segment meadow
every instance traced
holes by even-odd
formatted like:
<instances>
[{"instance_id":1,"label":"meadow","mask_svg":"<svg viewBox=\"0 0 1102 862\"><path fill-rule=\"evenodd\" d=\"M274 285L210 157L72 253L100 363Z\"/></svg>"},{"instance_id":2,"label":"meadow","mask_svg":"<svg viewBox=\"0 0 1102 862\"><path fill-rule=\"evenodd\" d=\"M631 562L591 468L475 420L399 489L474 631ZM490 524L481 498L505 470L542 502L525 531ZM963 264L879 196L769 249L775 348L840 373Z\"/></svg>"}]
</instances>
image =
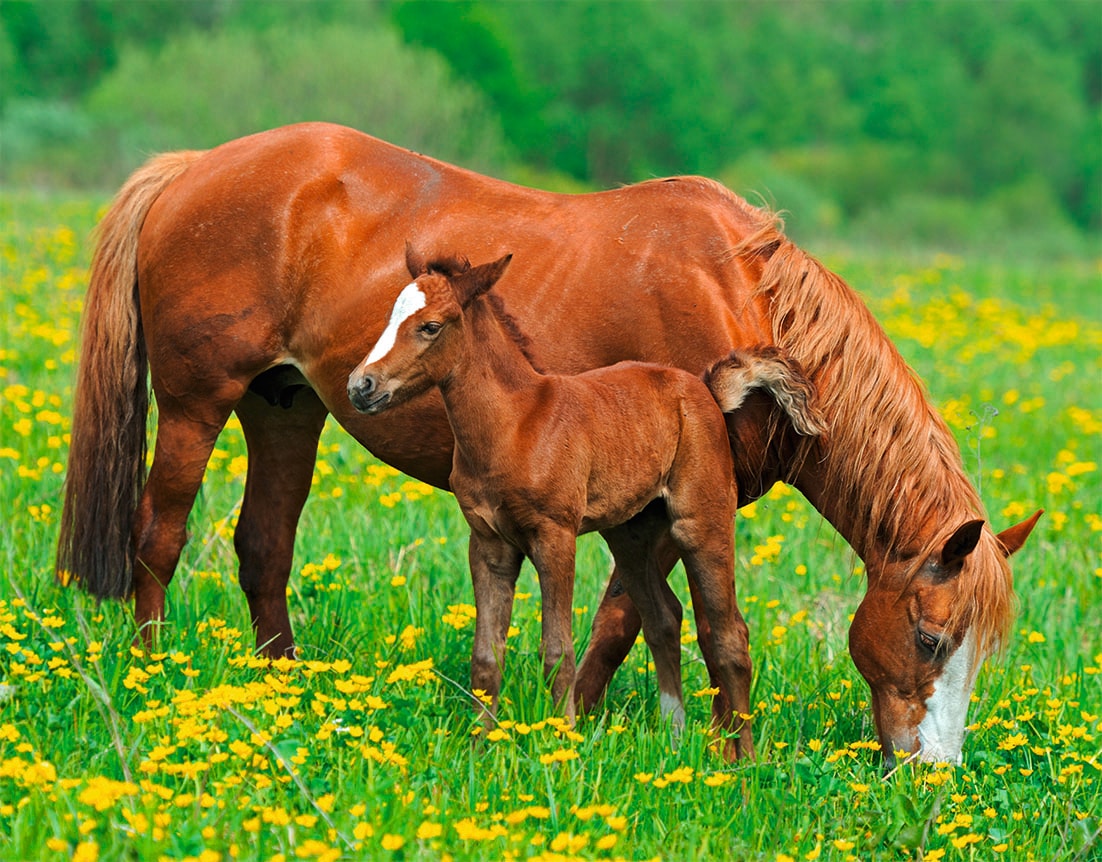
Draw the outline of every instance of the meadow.
<instances>
[{"instance_id":1,"label":"meadow","mask_svg":"<svg viewBox=\"0 0 1102 862\"><path fill-rule=\"evenodd\" d=\"M660 719L653 670L640 642L614 680L605 706L570 728L555 716L539 672L539 593L530 567L521 575L498 727L483 731L466 688L474 612L466 565L466 530L453 498L382 466L335 426L325 430L298 542L290 599L301 661L255 659L246 605L237 584L231 538L247 465L241 430L231 422L213 454L169 601L169 618L155 653L136 648L130 608L96 601L53 580L53 556L67 448L72 376L92 229L103 199L5 194L0 201L0 495L6 515L0 550L0 851L4 859L144 860L537 859L954 860L964 859L1087 860L1102 849L1102 482L1098 467L1102 434L1100 261L1025 262L924 252L888 255L872 249L812 249L860 291L946 415L997 530L1045 507L1046 514L1014 564L1020 608L1012 640L986 664L975 689L962 765L908 764L884 778L864 683L848 657L845 631L864 588L861 562L797 492L779 485L737 517L739 595L751 632L758 761L728 765L717 756L708 727L710 690L687 613L682 647L689 722L678 745ZM585 537L579 557L575 638L580 652L611 562L599 539ZM676 570L671 583L685 596L684 576Z\"/></svg>"}]
</instances>

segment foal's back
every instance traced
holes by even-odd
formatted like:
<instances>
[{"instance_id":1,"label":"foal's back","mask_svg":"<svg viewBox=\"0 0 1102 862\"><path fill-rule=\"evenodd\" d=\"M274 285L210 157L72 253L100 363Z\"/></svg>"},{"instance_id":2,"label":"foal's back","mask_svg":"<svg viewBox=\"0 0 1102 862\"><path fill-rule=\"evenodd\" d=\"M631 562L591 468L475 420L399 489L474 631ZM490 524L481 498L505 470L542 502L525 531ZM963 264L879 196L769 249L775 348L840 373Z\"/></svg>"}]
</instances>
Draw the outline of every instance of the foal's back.
<instances>
[{"instance_id":1,"label":"foal's back","mask_svg":"<svg viewBox=\"0 0 1102 862\"><path fill-rule=\"evenodd\" d=\"M625 362L572 376L547 375L532 388L532 406L524 427L527 457L507 480L521 506L537 500L540 510L556 520L572 518L577 533L603 529L625 523L653 500L671 495L687 484L699 485L701 493L708 489L722 511L732 475L731 455L723 415L703 381L683 370L639 362Z\"/></svg>"}]
</instances>

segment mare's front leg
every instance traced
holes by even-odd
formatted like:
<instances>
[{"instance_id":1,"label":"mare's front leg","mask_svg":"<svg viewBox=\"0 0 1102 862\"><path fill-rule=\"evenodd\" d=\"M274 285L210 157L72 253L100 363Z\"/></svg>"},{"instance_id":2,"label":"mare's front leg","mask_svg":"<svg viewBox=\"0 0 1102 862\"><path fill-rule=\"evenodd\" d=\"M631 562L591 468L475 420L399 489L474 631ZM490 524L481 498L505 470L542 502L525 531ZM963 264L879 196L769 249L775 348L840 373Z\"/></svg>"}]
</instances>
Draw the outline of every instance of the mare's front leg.
<instances>
[{"instance_id":1,"label":"mare's front leg","mask_svg":"<svg viewBox=\"0 0 1102 862\"><path fill-rule=\"evenodd\" d=\"M572 628L576 546L576 532L556 526L549 526L540 530L531 550L531 558L537 572L541 591L541 612L542 616L541 649L544 677L550 683L553 702L563 710L567 720L572 724L576 716L574 692L575 670L575 657Z\"/></svg>"},{"instance_id":2,"label":"mare's front leg","mask_svg":"<svg viewBox=\"0 0 1102 862\"><path fill-rule=\"evenodd\" d=\"M243 502L233 542L239 559L239 582L247 598L259 652L271 658L294 657L294 638L288 612L286 590L291 568L298 520L310 490L319 437L328 412L312 388L304 387L294 394L289 407L273 406L257 394L248 391L236 408L248 446L248 469Z\"/></svg>"},{"instance_id":3,"label":"mare's front leg","mask_svg":"<svg viewBox=\"0 0 1102 862\"><path fill-rule=\"evenodd\" d=\"M660 500L652 503L629 522L631 529L618 530L616 541L609 544L615 563L609 582L593 621L589 644L577 672L576 702L579 709L585 711L593 708L601 701L614 674L626 658L635 642L641 626L641 618L625 587L626 581L648 579L653 575L644 574L652 569L664 580L678 560L678 551L670 540L668 519L664 502Z\"/></svg>"},{"instance_id":4,"label":"mare's front leg","mask_svg":"<svg viewBox=\"0 0 1102 862\"><path fill-rule=\"evenodd\" d=\"M682 606L667 581L668 570L661 566L653 554L648 553L645 558L638 560L631 570L625 570L621 576L625 590L641 617L644 637L654 659L660 694L660 708L663 718L669 718L678 731L684 726L685 712L682 688L680 639L682 615ZM663 535L668 535L668 523L664 514L661 519L648 519L640 516L625 524L602 533L617 560L629 559L642 547L650 547L656 539L654 531L660 527Z\"/></svg>"},{"instance_id":5,"label":"mare's front leg","mask_svg":"<svg viewBox=\"0 0 1102 862\"><path fill-rule=\"evenodd\" d=\"M524 556L519 550L494 534L472 530L469 549L469 560L476 607L476 623L471 664L471 690L491 699L484 723L491 727L497 713L508 630L514 598L516 583Z\"/></svg>"}]
</instances>

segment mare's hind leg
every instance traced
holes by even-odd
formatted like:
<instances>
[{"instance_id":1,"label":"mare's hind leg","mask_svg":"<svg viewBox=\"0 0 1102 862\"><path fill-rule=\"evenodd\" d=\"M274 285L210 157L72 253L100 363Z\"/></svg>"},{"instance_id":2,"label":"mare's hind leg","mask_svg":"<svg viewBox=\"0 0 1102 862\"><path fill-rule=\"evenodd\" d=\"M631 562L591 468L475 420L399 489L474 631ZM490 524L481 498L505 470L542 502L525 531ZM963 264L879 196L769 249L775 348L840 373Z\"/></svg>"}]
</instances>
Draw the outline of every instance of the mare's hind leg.
<instances>
[{"instance_id":1,"label":"mare's hind leg","mask_svg":"<svg viewBox=\"0 0 1102 862\"><path fill-rule=\"evenodd\" d=\"M239 560L239 581L248 601L258 650L269 657L294 656L294 643L287 605L286 588L290 573L298 520L310 490L319 437L328 412L312 389L304 387L295 394L289 407L273 406L254 392L247 392L236 408L248 446L248 468L243 504L233 540Z\"/></svg>"},{"instance_id":2,"label":"mare's hind leg","mask_svg":"<svg viewBox=\"0 0 1102 862\"><path fill-rule=\"evenodd\" d=\"M622 571L623 584L641 618L644 636L654 659L660 694L660 706L662 717L671 719L675 728L684 727L685 713L682 689L680 639L682 606L667 582L667 570L659 565L653 554L646 552L644 558L636 560L631 569ZM656 522L660 524L663 534L668 531L665 516L661 522L642 514L638 519L604 532L603 536L618 560L629 560L641 550L648 551L655 538Z\"/></svg>"},{"instance_id":3,"label":"mare's hind leg","mask_svg":"<svg viewBox=\"0 0 1102 862\"><path fill-rule=\"evenodd\" d=\"M668 519L663 501L655 501L631 521L632 529L620 531L615 543L609 545L615 561L614 569L593 621L589 645L578 669L575 698L579 710L593 709L601 700L612 677L628 655L640 630L641 620L638 611L624 587L626 580L640 580L649 565L663 578L667 578L678 558L678 551L670 540Z\"/></svg>"},{"instance_id":4,"label":"mare's hind leg","mask_svg":"<svg viewBox=\"0 0 1102 862\"><path fill-rule=\"evenodd\" d=\"M166 589L174 574L186 537L187 519L204 475L207 462L219 434L242 390L228 384L221 390L185 400L158 393L158 423L153 461L136 514L133 535L135 551L134 578L135 619L147 645L152 641L152 624L164 619Z\"/></svg>"}]
</instances>

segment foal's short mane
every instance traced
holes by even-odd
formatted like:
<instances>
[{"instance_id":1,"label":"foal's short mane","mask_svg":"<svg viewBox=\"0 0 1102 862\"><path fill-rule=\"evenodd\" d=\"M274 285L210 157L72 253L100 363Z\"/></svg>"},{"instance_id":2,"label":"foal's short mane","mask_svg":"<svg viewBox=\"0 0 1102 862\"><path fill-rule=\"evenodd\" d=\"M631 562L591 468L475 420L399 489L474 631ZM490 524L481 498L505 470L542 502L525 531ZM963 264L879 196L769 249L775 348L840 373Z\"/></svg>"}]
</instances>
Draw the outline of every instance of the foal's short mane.
<instances>
[{"instance_id":1,"label":"foal's short mane","mask_svg":"<svg viewBox=\"0 0 1102 862\"><path fill-rule=\"evenodd\" d=\"M920 562L939 549L951 532L966 520L985 517L980 498L965 475L958 446L923 387L864 304L845 282L785 237L776 215L758 209L756 230L732 253L745 259L757 258L765 264L757 291L769 298L774 341L781 350L795 358L816 386L829 429L823 466L823 497L852 524L850 542L861 555L875 548ZM1003 640L1011 620L1013 600L1010 570L994 533L985 529L977 549L968 557L961 578L961 595L972 598L956 610L960 620L968 621L981 650L988 651ZM744 213L752 207L736 198Z\"/></svg>"},{"instance_id":2,"label":"foal's short mane","mask_svg":"<svg viewBox=\"0 0 1102 862\"><path fill-rule=\"evenodd\" d=\"M424 273L429 274L438 274L449 278L453 278L469 270L471 266L469 259L465 256L460 254L450 254L431 259L424 264Z\"/></svg>"},{"instance_id":3,"label":"foal's short mane","mask_svg":"<svg viewBox=\"0 0 1102 862\"><path fill-rule=\"evenodd\" d=\"M516 344L533 368L540 373L546 373L544 369L535 357L530 339L513 316L507 310L503 299L489 288L478 295L478 299L484 300L505 331ZM453 254L432 259L425 264L425 271L429 274L438 274L450 279L469 271L471 267L468 257L458 254Z\"/></svg>"},{"instance_id":4,"label":"foal's short mane","mask_svg":"<svg viewBox=\"0 0 1102 862\"><path fill-rule=\"evenodd\" d=\"M545 374L546 370L535 357L530 339L513 316L507 310L503 299L497 294L491 290L481 295L480 300L485 301L505 331L518 347L531 365L539 374Z\"/></svg>"}]
</instances>

